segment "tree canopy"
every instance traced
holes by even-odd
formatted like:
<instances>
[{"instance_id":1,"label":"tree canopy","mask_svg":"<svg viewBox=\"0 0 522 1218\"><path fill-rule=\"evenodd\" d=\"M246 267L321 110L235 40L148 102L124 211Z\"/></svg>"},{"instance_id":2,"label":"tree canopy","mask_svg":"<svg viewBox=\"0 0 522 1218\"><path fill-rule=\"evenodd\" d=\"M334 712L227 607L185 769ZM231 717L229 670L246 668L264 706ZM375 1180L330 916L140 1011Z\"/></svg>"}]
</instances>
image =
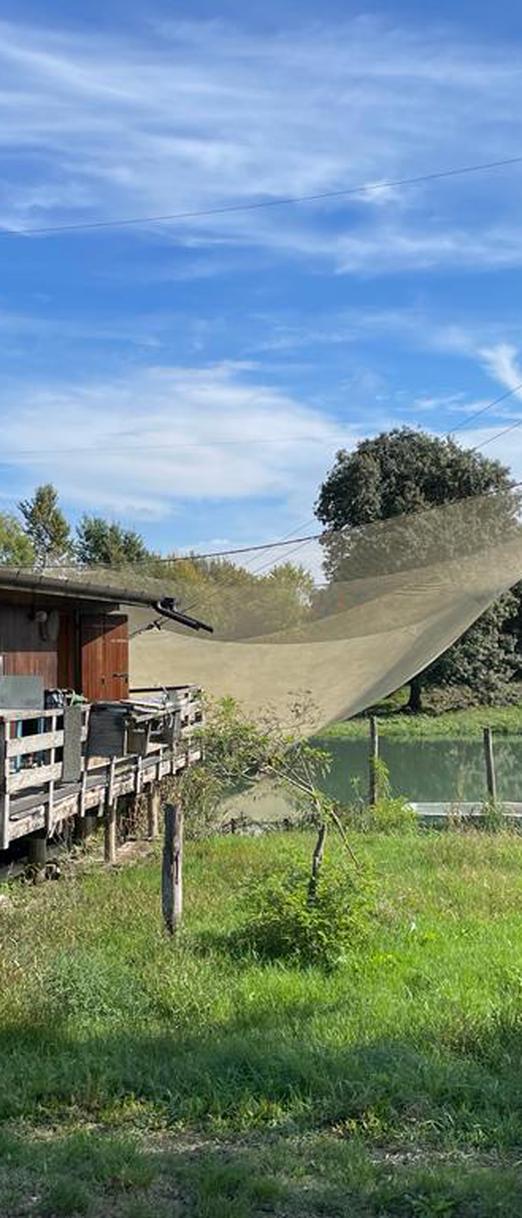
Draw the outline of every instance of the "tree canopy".
<instances>
[{"instance_id":1,"label":"tree canopy","mask_svg":"<svg viewBox=\"0 0 522 1218\"><path fill-rule=\"evenodd\" d=\"M515 522L519 501L508 469L499 462L463 447L450 437L445 439L404 427L361 441L353 452L340 451L319 492L315 513L333 534L324 534L325 570L331 581L343 579L343 569L355 570L358 559L365 573L378 573L386 568L387 531L362 527L468 498L493 492L503 497L503 511L488 514L486 501L481 529L505 530ZM516 610L517 599L510 595L503 597L475 623L449 651L411 682L410 708L420 709L422 687L430 684L462 684L484 699L498 695L515 671L514 638L507 627ZM394 563L405 566L434 560L438 544L436 519L427 512L420 525L401 533L403 553L394 552ZM469 544L472 538L459 536L456 530L455 553L462 542Z\"/></svg>"},{"instance_id":2,"label":"tree canopy","mask_svg":"<svg viewBox=\"0 0 522 1218\"><path fill-rule=\"evenodd\" d=\"M64 514L58 504L58 492L52 484L48 483L38 487L31 498L20 502L18 506L24 522L24 530L32 545L37 562L42 565L49 563L61 563L72 555L72 543L70 527Z\"/></svg>"},{"instance_id":3,"label":"tree canopy","mask_svg":"<svg viewBox=\"0 0 522 1218\"><path fill-rule=\"evenodd\" d=\"M84 565L102 565L115 566L141 564L153 558L140 534L134 530L125 528L116 522L107 521L103 516L85 514L77 525L75 549L78 560Z\"/></svg>"},{"instance_id":4,"label":"tree canopy","mask_svg":"<svg viewBox=\"0 0 522 1218\"><path fill-rule=\"evenodd\" d=\"M35 553L33 543L16 517L9 513L0 512L0 564L24 567L34 565Z\"/></svg>"}]
</instances>

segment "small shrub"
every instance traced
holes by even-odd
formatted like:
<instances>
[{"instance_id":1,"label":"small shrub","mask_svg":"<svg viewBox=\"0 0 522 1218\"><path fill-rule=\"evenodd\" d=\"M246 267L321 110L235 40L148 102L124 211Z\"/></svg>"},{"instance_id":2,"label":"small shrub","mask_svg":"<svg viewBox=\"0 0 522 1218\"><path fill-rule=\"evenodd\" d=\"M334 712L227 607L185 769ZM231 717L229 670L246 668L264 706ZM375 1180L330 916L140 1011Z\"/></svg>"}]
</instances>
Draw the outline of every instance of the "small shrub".
<instances>
[{"instance_id":1,"label":"small shrub","mask_svg":"<svg viewBox=\"0 0 522 1218\"><path fill-rule=\"evenodd\" d=\"M373 806L362 799L355 787L357 797L354 803L344 810L343 821L361 832L376 832L391 833L410 832L418 827L417 815L403 795L392 795L388 768L381 758L374 762L379 797Z\"/></svg>"},{"instance_id":2,"label":"small shrub","mask_svg":"<svg viewBox=\"0 0 522 1218\"><path fill-rule=\"evenodd\" d=\"M360 865L358 869L324 864L319 874L315 898L311 903L308 896L309 872L303 869L257 878L243 891L244 905L247 915L245 923L233 940L236 947L249 951L259 958L268 960L285 959L301 965L315 965L330 970L340 963L364 938L368 931L375 904L373 883L368 870Z\"/></svg>"},{"instance_id":3,"label":"small shrub","mask_svg":"<svg viewBox=\"0 0 522 1218\"><path fill-rule=\"evenodd\" d=\"M506 823L504 808L501 802L491 799L484 803L482 810L482 815L479 824L481 828L490 833L500 832L506 828Z\"/></svg>"},{"instance_id":4,"label":"small shrub","mask_svg":"<svg viewBox=\"0 0 522 1218\"><path fill-rule=\"evenodd\" d=\"M386 796L379 799L374 806L368 805L363 811L362 819L358 821L358 827L365 831L375 831L389 833L409 832L417 828L418 823L415 811L403 796Z\"/></svg>"}]
</instances>

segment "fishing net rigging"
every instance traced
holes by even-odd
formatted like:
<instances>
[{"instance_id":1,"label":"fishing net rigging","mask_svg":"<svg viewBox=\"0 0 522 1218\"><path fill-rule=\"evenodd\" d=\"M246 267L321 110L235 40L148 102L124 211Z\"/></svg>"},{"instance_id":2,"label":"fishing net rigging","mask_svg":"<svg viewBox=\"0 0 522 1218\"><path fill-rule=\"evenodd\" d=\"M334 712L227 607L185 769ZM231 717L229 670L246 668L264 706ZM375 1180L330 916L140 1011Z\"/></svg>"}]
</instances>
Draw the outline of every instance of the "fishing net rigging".
<instances>
[{"instance_id":1,"label":"fishing net rigging","mask_svg":"<svg viewBox=\"0 0 522 1218\"><path fill-rule=\"evenodd\" d=\"M291 708L299 699L309 707L300 730L313 733L333 720L353 716L407 682L444 652L499 596L522 579L522 526L520 522L520 491L514 488L505 492L473 497L360 527L329 532L322 538L296 544L291 538L269 569L254 571L227 561L197 564L189 557L150 577L139 569L84 569L78 577L134 587L149 592L152 604L172 597L180 609L213 626L213 634L185 629L182 624L166 620L161 630L151 628L157 616L152 609L134 609L131 618L131 687L152 688L195 683L213 697L233 696L249 715L256 716L270 706L280 722L287 722Z\"/></svg>"},{"instance_id":2,"label":"fishing net rigging","mask_svg":"<svg viewBox=\"0 0 522 1218\"><path fill-rule=\"evenodd\" d=\"M284 559L258 579L228 564L221 574L193 589L192 610L214 627L213 635L187 633L173 624L136 635L131 648L132 681L138 685L195 682L213 696L231 695L253 716L269 705L283 722L296 698L307 697L311 709L302 730L315 731L333 720L354 715L408 681L452 645L498 596L522 579L522 533L517 492L471 498L360 528L335 531L320 542L302 543L293 561L303 567L303 579L297 585ZM169 593L178 597L181 607L189 601L181 572L169 577ZM326 578L326 585L317 589L317 580Z\"/></svg>"}]
</instances>

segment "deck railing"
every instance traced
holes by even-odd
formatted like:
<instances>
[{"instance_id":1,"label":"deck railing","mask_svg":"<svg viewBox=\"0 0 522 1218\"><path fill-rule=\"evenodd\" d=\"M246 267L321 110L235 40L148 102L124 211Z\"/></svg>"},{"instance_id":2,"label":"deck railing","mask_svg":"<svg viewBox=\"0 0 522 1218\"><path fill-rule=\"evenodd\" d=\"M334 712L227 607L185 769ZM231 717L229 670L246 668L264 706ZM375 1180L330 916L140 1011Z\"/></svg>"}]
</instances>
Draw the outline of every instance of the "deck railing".
<instances>
[{"instance_id":1,"label":"deck railing","mask_svg":"<svg viewBox=\"0 0 522 1218\"><path fill-rule=\"evenodd\" d=\"M110 758L87 756L87 746L91 704L81 705L81 763L79 779L75 782L64 781L63 754L65 739L63 709L35 710L0 710L0 849L6 850L12 841L37 829L45 829L50 836L58 824L74 815L85 816L87 810L94 808L103 811L104 804L123 794L140 794L146 786L198 760L201 754L192 739L195 728L202 722L201 697L198 687L181 687L169 692L169 704L153 706L143 699L125 704L151 727L139 752L127 752L122 756Z\"/></svg>"}]
</instances>

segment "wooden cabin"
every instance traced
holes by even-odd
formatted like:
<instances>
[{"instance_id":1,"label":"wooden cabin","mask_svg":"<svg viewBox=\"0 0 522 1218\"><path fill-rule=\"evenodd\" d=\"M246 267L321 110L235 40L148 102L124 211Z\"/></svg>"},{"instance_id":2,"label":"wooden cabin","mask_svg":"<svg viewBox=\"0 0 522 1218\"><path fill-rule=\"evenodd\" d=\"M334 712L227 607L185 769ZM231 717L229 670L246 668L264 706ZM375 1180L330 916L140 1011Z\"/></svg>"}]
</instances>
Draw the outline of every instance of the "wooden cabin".
<instances>
[{"instance_id":1,"label":"wooden cabin","mask_svg":"<svg viewBox=\"0 0 522 1218\"><path fill-rule=\"evenodd\" d=\"M111 589L93 592L79 583L32 574L9 573L0 569L0 707L24 705L16 701L17 682L4 680L16 677L41 677L44 690L71 689L91 702L98 700L118 700L129 697L129 661L128 616L120 611L121 594ZM5 700L15 697L14 703Z\"/></svg>"},{"instance_id":2,"label":"wooden cabin","mask_svg":"<svg viewBox=\"0 0 522 1218\"><path fill-rule=\"evenodd\" d=\"M119 796L139 796L146 788L152 798L161 779L200 758L190 741L195 724L201 721L199 690L192 686L174 687L155 697L153 691L129 691L129 638L127 606L142 606L192 629L211 629L178 611L172 599L95 582L81 572L57 576L0 567L0 851L8 849L12 842L26 835L50 838L68 818L110 814L114 824Z\"/></svg>"}]
</instances>

